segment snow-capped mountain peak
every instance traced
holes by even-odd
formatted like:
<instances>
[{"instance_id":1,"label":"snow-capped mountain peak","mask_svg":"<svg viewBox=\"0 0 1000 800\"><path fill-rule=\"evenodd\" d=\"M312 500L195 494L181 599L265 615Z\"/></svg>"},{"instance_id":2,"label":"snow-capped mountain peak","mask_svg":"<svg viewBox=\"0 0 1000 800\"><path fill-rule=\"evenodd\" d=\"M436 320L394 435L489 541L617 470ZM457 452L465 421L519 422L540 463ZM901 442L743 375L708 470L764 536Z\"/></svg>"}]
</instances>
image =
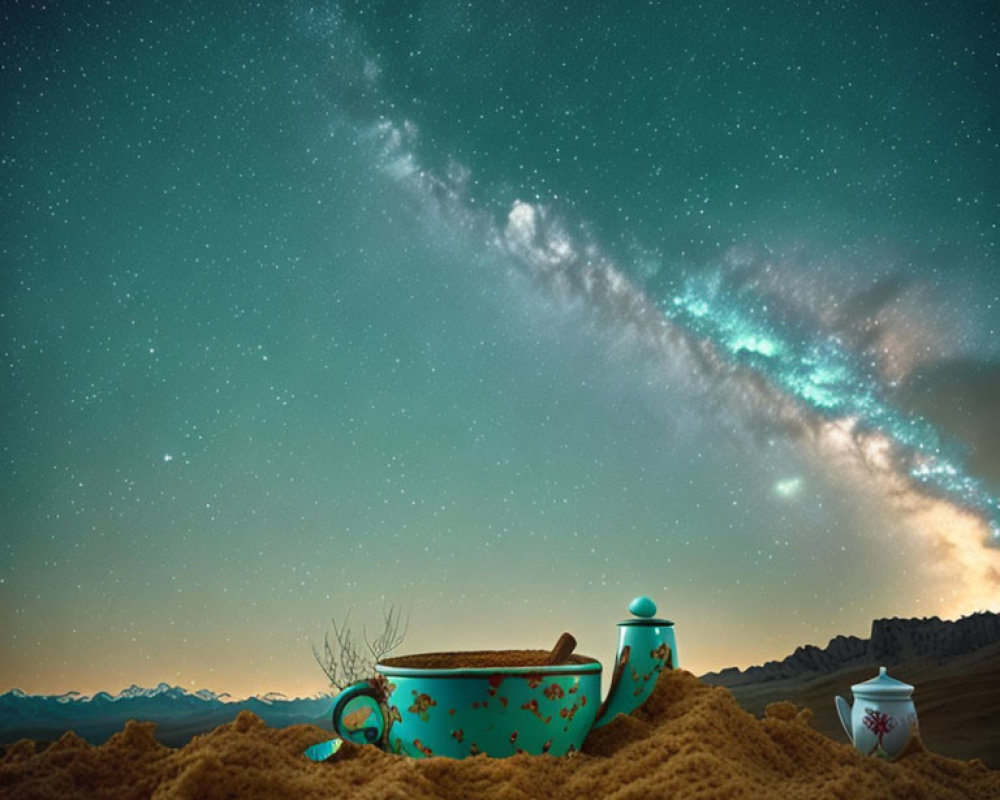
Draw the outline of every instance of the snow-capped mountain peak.
<instances>
[{"instance_id":1,"label":"snow-capped mountain peak","mask_svg":"<svg viewBox=\"0 0 1000 800\"><path fill-rule=\"evenodd\" d=\"M222 701L232 698L230 694L225 692L221 693L216 693L208 689L202 689L193 693L194 696L206 701L211 701L215 700Z\"/></svg>"},{"instance_id":2,"label":"snow-capped mountain peak","mask_svg":"<svg viewBox=\"0 0 1000 800\"><path fill-rule=\"evenodd\" d=\"M276 702L284 701L288 700L287 696L279 692L269 692L263 695L256 695L257 699L270 704Z\"/></svg>"},{"instance_id":3,"label":"snow-capped mountain peak","mask_svg":"<svg viewBox=\"0 0 1000 800\"><path fill-rule=\"evenodd\" d=\"M192 692L180 686L172 686L165 682L161 682L154 688L145 688L134 684L110 698L116 701L140 698L169 698L173 699L194 698L208 702L221 701L231 696L227 693L216 693L208 689L202 689Z\"/></svg>"},{"instance_id":4,"label":"snow-capped mountain peak","mask_svg":"<svg viewBox=\"0 0 1000 800\"><path fill-rule=\"evenodd\" d=\"M149 697L161 693L170 688L165 683L161 683L156 689L147 689L134 684L123 690L113 697L115 700L128 699L126 698Z\"/></svg>"}]
</instances>

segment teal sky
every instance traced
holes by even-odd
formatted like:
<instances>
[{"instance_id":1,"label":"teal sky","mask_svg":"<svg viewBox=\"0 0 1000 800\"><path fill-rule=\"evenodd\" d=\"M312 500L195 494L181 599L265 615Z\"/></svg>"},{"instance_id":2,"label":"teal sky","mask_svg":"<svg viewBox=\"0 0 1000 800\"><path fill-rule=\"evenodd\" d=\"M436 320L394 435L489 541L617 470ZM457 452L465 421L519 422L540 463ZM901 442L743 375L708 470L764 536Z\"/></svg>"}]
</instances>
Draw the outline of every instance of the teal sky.
<instances>
[{"instance_id":1,"label":"teal sky","mask_svg":"<svg viewBox=\"0 0 1000 800\"><path fill-rule=\"evenodd\" d=\"M762 662L838 634L865 635L876 616L954 616L1000 605L1000 439L994 411L1000 380L1000 134L1000 38L991 4L675 3L316 3L14 4L0 23L0 335L4 369L0 392L0 687L50 694L168 683L227 692L309 694L327 688L311 653L334 617L377 629L386 603L410 610L409 633L400 651L551 646L565 629L608 667L629 600L648 593L675 623L682 665L696 672Z\"/></svg>"}]
</instances>

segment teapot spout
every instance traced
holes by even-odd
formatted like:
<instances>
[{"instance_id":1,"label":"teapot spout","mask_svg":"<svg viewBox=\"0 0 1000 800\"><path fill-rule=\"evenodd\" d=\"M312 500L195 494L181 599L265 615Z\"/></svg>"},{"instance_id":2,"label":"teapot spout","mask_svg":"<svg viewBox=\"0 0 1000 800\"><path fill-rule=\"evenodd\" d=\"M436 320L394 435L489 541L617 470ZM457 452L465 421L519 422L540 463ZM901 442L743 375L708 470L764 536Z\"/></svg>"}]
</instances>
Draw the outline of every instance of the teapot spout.
<instances>
[{"instance_id":1,"label":"teapot spout","mask_svg":"<svg viewBox=\"0 0 1000 800\"><path fill-rule=\"evenodd\" d=\"M661 670L678 668L675 639L672 621L654 618L656 607L652 600L647 597L637 597L629 606L629 610L636 616L619 624L619 638L615 665L608 694L595 716L594 728L604 726L620 713L629 713L643 703L652 692Z\"/></svg>"},{"instance_id":2,"label":"teapot spout","mask_svg":"<svg viewBox=\"0 0 1000 800\"><path fill-rule=\"evenodd\" d=\"M839 717L843 727L849 739L853 745L854 741L851 719L851 707L844 698L840 696L835 696L835 702Z\"/></svg>"}]
</instances>

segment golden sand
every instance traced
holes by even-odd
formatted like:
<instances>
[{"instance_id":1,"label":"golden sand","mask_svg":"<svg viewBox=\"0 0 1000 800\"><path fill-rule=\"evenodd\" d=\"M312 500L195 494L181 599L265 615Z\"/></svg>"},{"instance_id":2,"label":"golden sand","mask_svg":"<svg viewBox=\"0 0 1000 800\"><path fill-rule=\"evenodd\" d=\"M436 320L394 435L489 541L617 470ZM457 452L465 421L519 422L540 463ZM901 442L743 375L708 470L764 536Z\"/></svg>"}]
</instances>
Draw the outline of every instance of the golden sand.
<instances>
[{"instance_id":1,"label":"golden sand","mask_svg":"<svg viewBox=\"0 0 1000 800\"><path fill-rule=\"evenodd\" d=\"M520 755L507 759L472 758L458 761L442 758L416 760L346 743L330 762L312 763L301 754L308 747L331 737L329 732L310 724L272 730L249 712L176 750L157 743L154 724L132 722L101 747L90 746L70 732L41 752L27 739L11 747L0 763L0 798L268 798L370 798L374 800L577 798L619 800L747 798L850 798L854 800L1000 800L1000 771L991 771L977 760L962 762L930 754L916 741L898 762L888 763L865 756L814 731L809 724L811 713L784 702L770 705L763 720L744 713L727 690L701 685L691 673L676 671L663 673L651 698L639 709L592 733L580 754L562 757Z\"/></svg>"}]
</instances>

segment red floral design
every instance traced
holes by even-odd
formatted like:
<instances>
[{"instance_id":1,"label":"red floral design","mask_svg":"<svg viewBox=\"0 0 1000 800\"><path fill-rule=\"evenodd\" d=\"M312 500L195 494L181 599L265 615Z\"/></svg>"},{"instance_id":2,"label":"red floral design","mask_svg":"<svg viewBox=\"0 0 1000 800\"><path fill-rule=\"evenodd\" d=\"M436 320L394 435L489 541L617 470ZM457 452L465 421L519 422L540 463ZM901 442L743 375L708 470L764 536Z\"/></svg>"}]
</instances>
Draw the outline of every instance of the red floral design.
<instances>
[{"instance_id":1,"label":"red floral design","mask_svg":"<svg viewBox=\"0 0 1000 800\"><path fill-rule=\"evenodd\" d=\"M551 700L557 700L562 698L565 694L564 690L557 683L551 683L544 691L544 695Z\"/></svg>"},{"instance_id":2,"label":"red floral design","mask_svg":"<svg viewBox=\"0 0 1000 800\"><path fill-rule=\"evenodd\" d=\"M413 744L415 748L426 756L432 756L433 752L430 748L422 744L421 739L414 739Z\"/></svg>"},{"instance_id":3,"label":"red floral design","mask_svg":"<svg viewBox=\"0 0 1000 800\"><path fill-rule=\"evenodd\" d=\"M864 725L876 735L877 739L877 746L883 747L883 737L891 731L898 725L897 720L888 714L880 712L870 708L865 708L866 714L863 720Z\"/></svg>"},{"instance_id":4,"label":"red floral design","mask_svg":"<svg viewBox=\"0 0 1000 800\"><path fill-rule=\"evenodd\" d=\"M587 699L585 695L581 695L577 703L575 703L571 708L562 708L560 711L560 716L567 721L564 727L564 730L568 730L569 726L572 722L575 715L579 709L586 705Z\"/></svg>"},{"instance_id":5,"label":"red floral design","mask_svg":"<svg viewBox=\"0 0 1000 800\"><path fill-rule=\"evenodd\" d=\"M410 690L414 696L413 704L408 709L409 712L418 714L423 721L428 721L429 717L428 711L432 707L437 705L435 700L425 693L419 693L415 690Z\"/></svg>"},{"instance_id":6,"label":"red floral design","mask_svg":"<svg viewBox=\"0 0 1000 800\"><path fill-rule=\"evenodd\" d=\"M551 716L545 717L543 719L538 707L538 703L536 699L533 699L528 702L521 705L521 709L529 711L545 723L547 724L551 721Z\"/></svg>"}]
</instances>

